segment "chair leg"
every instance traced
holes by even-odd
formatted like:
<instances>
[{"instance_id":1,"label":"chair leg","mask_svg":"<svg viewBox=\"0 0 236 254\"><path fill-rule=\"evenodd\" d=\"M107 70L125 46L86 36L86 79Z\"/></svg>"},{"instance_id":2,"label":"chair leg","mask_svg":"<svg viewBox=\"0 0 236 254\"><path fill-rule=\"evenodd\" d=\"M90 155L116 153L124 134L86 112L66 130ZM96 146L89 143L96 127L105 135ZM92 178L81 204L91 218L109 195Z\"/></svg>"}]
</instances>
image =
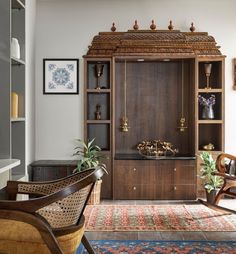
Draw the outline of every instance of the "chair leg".
<instances>
[{"instance_id":1,"label":"chair leg","mask_svg":"<svg viewBox=\"0 0 236 254\"><path fill-rule=\"evenodd\" d=\"M88 252L90 254L95 254L95 252L89 242L85 235L83 235L82 240L82 242L84 246Z\"/></svg>"}]
</instances>

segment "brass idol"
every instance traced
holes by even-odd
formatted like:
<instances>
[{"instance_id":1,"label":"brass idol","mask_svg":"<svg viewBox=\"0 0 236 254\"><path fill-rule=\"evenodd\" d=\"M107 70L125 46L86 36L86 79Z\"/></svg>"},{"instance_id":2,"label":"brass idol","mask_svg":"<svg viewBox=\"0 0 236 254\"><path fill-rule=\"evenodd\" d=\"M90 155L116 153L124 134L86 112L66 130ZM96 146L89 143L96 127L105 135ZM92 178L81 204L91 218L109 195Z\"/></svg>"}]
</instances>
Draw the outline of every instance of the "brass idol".
<instances>
[{"instance_id":1,"label":"brass idol","mask_svg":"<svg viewBox=\"0 0 236 254\"><path fill-rule=\"evenodd\" d=\"M100 85L100 79L103 73L103 71L104 65L100 63L97 63L94 68L95 68L95 74L97 78L97 82L96 89L100 89L101 88Z\"/></svg>"}]
</instances>

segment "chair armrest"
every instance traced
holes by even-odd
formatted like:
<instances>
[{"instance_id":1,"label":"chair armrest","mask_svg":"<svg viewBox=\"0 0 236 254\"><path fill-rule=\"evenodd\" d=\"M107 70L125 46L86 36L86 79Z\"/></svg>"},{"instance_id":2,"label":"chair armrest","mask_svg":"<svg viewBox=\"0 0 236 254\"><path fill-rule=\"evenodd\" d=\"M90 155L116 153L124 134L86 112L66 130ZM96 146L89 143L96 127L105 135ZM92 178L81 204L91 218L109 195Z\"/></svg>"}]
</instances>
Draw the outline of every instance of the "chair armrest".
<instances>
[{"instance_id":1,"label":"chair armrest","mask_svg":"<svg viewBox=\"0 0 236 254\"><path fill-rule=\"evenodd\" d=\"M236 157L232 155L226 153L222 153L217 157L216 161L216 165L219 172L224 173L228 170L226 168L225 165L225 159L235 160L236 162Z\"/></svg>"},{"instance_id":2,"label":"chair armrest","mask_svg":"<svg viewBox=\"0 0 236 254\"><path fill-rule=\"evenodd\" d=\"M216 175L224 178L225 179L232 180L236 180L236 176L225 173L218 172L214 172L216 173L213 173L213 175Z\"/></svg>"}]
</instances>

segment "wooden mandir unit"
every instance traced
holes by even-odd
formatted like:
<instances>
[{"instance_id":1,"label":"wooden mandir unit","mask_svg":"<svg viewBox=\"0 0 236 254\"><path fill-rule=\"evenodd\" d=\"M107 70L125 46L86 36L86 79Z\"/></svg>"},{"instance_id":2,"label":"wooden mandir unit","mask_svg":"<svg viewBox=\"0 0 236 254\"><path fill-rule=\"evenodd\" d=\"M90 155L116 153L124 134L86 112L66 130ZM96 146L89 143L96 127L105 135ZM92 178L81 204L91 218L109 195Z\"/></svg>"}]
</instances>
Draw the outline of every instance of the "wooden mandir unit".
<instances>
[{"instance_id":1,"label":"wooden mandir unit","mask_svg":"<svg viewBox=\"0 0 236 254\"><path fill-rule=\"evenodd\" d=\"M202 184L198 176L200 172L200 164L199 155L205 145L210 143L214 145L214 149L210 152L215 156L224 150L224 59L213 37L204 32L195 32L192 25L191 32L174 31L170 25L167 30L156 30L153 25L150 30L138 30L137 26L126 32L116 32L114 25L111 32L101 32L95 36L84 58L85 72L85 140L95 138L96 144L100 146L104 154L109 174L103 178L102 197L109 199L158 199L163 200L170 199L193 200L203 194ZM138 153L137 144L144 140L159 140L171 142L180 151L177 155L169 157L161 156L154 160L147 159ZM202 107L199 103L198 96L202 95L207 99L213 94L217 103L213 106L214 118L210 119L202 118ZM211 65L211 72L207 82L205 64ZM127 131L122 131L121 124L124 128L124 117L127 118ZM186 119L181 132L180 118Z\"/></svg>"}]
</instances>

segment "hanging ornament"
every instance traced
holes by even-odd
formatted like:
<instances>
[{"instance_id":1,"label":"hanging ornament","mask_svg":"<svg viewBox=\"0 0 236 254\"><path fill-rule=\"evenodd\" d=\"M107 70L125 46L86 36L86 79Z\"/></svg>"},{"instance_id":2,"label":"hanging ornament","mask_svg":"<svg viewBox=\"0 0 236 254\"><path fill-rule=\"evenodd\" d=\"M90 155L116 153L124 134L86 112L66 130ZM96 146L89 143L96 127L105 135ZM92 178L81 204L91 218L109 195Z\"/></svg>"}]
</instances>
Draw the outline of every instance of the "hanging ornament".
<instances>
[{"instance_id":1,"label":"hanging ornament","mask_svg":"<svg viewBox=\"0 0 236 254\"><path fill-rule=\"evenodd\" d=\"M180 121L179 119L180 124L177 128L181 131L179 132L184 132L188 127L186 125L186 118L184 116L184 63L182 59L181 72L181 116Z\"/></svg>"},{"instance_id":2,"label":"hanging ornament","mask_svg":"<svg viewBox=\"0 0 236 254\"><path fill-rule=\"evenodd\" d=\"M126 112L127 102L127 94L125 93L127 93L126 89L127 91L127 86L126 69L126 61L125 59L124 66L124 115L125 116L121 117L121 123L120 128L122 132L128 132L128 120Z\"/></svg>"}]
</instances>

